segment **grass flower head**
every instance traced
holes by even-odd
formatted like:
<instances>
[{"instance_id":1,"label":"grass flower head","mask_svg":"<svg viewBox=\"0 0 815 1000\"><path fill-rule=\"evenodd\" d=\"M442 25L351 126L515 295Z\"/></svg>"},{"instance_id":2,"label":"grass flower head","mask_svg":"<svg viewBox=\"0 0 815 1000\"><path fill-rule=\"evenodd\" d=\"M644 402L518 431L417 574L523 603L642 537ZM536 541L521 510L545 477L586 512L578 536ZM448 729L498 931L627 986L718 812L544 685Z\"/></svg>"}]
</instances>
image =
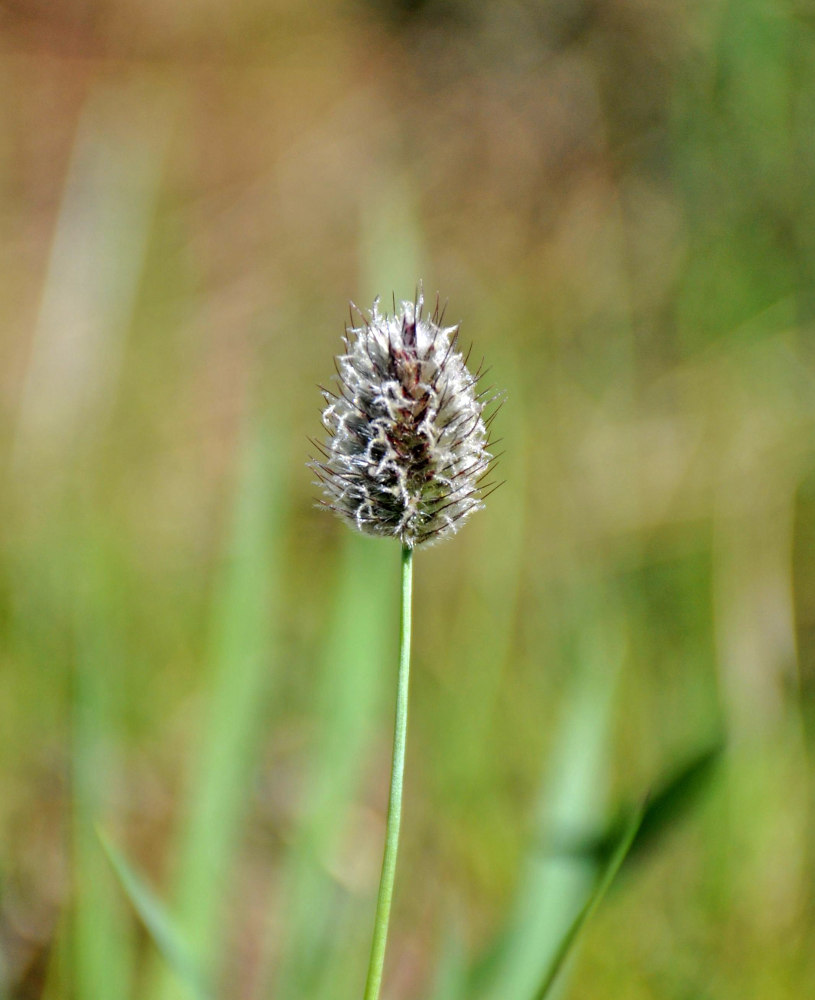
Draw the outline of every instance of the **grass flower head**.
<instances>
[{"instance_id":1,"label":"grass flower head","mask_svg":"<svg viewBox=\"0 0 815 1000\"><path fill-rule=\"evenodd\" d=\"M347 327L345 339L346 352L336 359L337 392L322 389L326 405L321 419L329 437L319 448L322 458L313 462L326 498L321 502L357 529L370 534L396 537L409 548L441 540L455 532L480 507L491 485L483 482L494 460L489 450L489 420L484 419L484 409L493 399L489 390L479 391L481 368L473 375L467 368L467 358L457 351L459 327L444 327L437 300L432 318L423 317L423 297L420 289L414 302L404 302L389 315L380 313L378 298L369 312L359 312L361 325Z\"/></svg>"}]
</instances>

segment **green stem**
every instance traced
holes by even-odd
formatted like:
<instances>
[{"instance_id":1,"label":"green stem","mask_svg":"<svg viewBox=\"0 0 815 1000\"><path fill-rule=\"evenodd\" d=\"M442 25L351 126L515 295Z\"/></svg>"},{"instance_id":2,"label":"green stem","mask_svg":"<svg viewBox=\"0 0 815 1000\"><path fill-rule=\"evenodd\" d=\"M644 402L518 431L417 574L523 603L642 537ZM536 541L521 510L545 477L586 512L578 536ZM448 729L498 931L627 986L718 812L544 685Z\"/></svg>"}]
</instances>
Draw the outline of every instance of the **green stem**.
<instances>
[{"instance_id":1,"label":"green stem","mask_svg":"<svg viewBox=\"0 0 815 1000\"><path fill-rule=\"evenodd\" d=\"M400 635L400 652L392 766L384 853L377 902L372 946L365 991L364 1000L379 1000L394 882L400 825L408 712L408 696L411 624L412 568L413 548L402 546L402 589Z\"/></svg>"}]
</instances>

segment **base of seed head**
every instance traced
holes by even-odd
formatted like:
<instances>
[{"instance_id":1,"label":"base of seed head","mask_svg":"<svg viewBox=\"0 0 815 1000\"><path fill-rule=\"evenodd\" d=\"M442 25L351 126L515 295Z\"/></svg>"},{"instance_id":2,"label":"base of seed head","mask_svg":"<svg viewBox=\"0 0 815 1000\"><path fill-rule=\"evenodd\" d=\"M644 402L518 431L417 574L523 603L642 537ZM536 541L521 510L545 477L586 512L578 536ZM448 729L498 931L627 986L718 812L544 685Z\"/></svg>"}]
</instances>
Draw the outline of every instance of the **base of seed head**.
<instances>
[{"instance_id":1,"label":"base of seed head","mask_svg":"<svg viewBox=\"0 0 815 1000\"><path fill-rule=\"evenodd\" d=\"M466 359L457 351L458 327L444 327L437 303L432 318L424 318L421 289L413 302L404 302L389 315L380 313L378 298L369 312L358 312L362 324L346 328L345 353L336 358L337 392L322 389L326 404L321 418L328 435L323 444L316 444L322 457L312 461L325 497L321 505L334 511L355 528L368 534L395 537L408 547L433 543L456 532L474 511L480 509L491 485L483 482L493 462L483 410L495 398L477 389L482 372L469 373Z\"/></svg>"}]
</instances>

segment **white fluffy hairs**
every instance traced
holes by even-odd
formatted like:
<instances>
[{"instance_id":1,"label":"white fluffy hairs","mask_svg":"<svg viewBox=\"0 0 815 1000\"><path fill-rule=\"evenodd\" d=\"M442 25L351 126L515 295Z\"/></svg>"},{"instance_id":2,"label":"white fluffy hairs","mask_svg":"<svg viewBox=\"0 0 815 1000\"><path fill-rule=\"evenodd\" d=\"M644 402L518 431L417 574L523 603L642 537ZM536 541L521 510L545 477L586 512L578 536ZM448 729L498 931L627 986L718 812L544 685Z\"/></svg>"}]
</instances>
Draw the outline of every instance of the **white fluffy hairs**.
<instances>
[{"instance_id":1,"label":"white fluffy hairs","mask_svg":"<svg viewBox=\"0 0 815 1000\"><path fill-rule=\"evenodd\" d=\"M326 406L321 419L328 435L323 444L314 443L322 457L311 462L326 498L320 502L359 530L370 534L396 537L407 547L433 543L456 532L472 513L481 508L490 486L483 481L494 460L489 451L488 428L491 418L484 420L484 408L497 397L477 389L482 370L470 374L466 359L457 351L458 327L444 327L437 300L432 318L424 318L421 288L413 302L404 302L389 315L380 313L378 298L369 312L357 311L361 324L346 327L345 352L336 359L336 393L323 388Z\"/></svg>"}]
</instances>

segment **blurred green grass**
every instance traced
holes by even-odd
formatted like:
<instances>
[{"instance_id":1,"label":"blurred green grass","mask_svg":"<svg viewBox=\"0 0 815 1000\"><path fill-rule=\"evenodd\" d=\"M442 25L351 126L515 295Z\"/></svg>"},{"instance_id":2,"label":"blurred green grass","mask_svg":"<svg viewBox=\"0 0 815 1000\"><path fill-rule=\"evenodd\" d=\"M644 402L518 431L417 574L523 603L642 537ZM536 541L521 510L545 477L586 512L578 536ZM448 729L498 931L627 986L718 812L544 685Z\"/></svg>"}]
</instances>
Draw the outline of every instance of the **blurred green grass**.
<instances>
[{"instance_id":1,"label":"blurred green grass","mask_svg":"<svg viewBox=\"0 0 815 1000\"><path fill-rule=\"evenodd\" d=\"M404 830L387 975L389 997L529 997L593 881L598 860L557 851L565 836L588 839L723 733L727 746L717 774L630 864L582 937L567 988L580 997L804 997L815 988L813 624L815 620L815 246L815 45L807 10L775 0L655 8L629 0L606 4L317 4L308 16L286 3L215 5L193 23L183 5L96 0L86 11L10 10L0 61L6 104L0 116L2 462L6 487L0 495L0 998L181 998L186 987L153 949L100 847L95 823L153 888L218 996L334 997L361 993L381 848L395 664L398 551L354 536L313 509L306 437L319 432L317 383L329 377L348 302L439 290L508 399L497 423L506 484L459 538L416 559L415 657Z\"/></svg>"}]
</instances>

